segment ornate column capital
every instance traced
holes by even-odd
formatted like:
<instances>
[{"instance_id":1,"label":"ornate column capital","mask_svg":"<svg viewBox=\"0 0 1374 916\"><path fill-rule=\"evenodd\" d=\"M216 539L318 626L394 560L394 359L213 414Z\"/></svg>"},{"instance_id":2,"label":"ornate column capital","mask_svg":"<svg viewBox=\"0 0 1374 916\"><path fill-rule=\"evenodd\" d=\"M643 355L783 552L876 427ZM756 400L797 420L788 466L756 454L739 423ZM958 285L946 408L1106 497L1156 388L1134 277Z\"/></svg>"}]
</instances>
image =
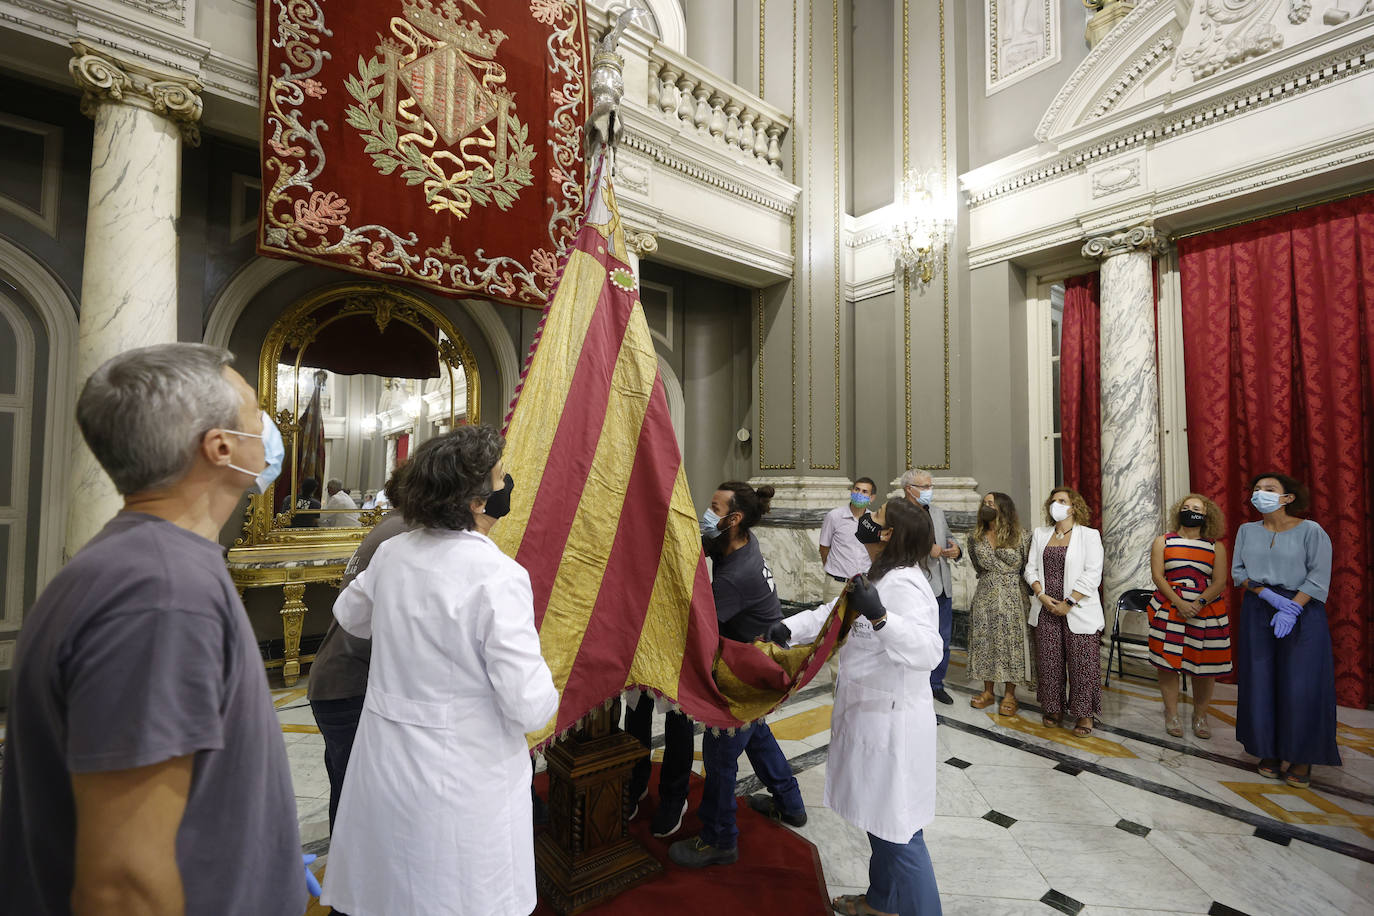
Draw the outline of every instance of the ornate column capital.
<instances>
[{"instance_id":1,"label":"ornate column capital","mask_svg":"<svg viewBox=\"0 0 1374 916\"><path fill-rule=\"evenodd\" d=\"M83 90L81 111L93 119L99 104L118 103L136 106L168 118L179 126L184 141L193 146L198 145L200 139L198 122L202 114L201 85L196 79L173 76L117 59L107 51L76 41L71 44L74 54L69 64L69 70L77 86Z\"/></svg>"},{"instance_id":2,"label":"ornate column capital","mask_svg":"<svg viewBox=\"0 0 1374 916\"><path fill-rule=\"evenodd\" d=\"M624 231L627 249L637 257L642 257L655 253L658 249L658 245L656 235L650 232L641 232L628 228Z\"/></svg>"},{"instance_id":3,"label":"ornate column capital","mask_svg":"<svg viewBox=\"0 0 1374 916\"><path fill-rule=\"evenodd\" d=\"M1156 234L1152 221L1147 221L1140 225L1108 234L1089 238L1082 248L1082 255L1086 258L1101 260L1132 252L1143 252L1154 256L1167 246L1164 238Z\"/></svg>"}]
</instances>

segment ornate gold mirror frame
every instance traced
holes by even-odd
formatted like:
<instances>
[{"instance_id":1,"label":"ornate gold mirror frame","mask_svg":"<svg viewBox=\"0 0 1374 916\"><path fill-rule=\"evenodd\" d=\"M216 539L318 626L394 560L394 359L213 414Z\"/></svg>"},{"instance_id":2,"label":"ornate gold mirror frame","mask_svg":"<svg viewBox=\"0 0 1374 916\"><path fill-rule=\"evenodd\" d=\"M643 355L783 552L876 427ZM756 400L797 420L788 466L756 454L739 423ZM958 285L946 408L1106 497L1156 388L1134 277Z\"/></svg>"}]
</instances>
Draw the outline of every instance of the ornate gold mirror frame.
<instances>
[{"instance_id":1,"label":"ornate gold mirror frame","mask_svg":"<svg viewBox=\"0 0 1374 916\"><path fill-rule=\"evenodd\" d=\"M434 344L439 361L449 374L450 407L448 420L450 427L456 424L454 372L461 369L466 381L466 423L479 423L480 385L476 361L465 340L445 315L414 293L388 285L350 283L317 290L289 307L277 320L265 338L261 352L258 388L260 405L277 422L287 446L288 458L294 462L299 446L300 419L296 414L299 404L278 404L278 371L284 351L293 352L297 384L303 355L322 330L338 320L361 315L373 318L380 335L393 320L408 325ZM293 511L277 513L278 495L290 487L294 504L296 483L291 467L283 467L280 477L264 494L251 496L242 535L236 541L235 547L343 547L359 541L383 510L361 511L359 527L291 527ZM293 386L293 400L300 401L297 386ZM322 319L316 314L327 310L329 314Z\"/></svg>"}]
</instances>

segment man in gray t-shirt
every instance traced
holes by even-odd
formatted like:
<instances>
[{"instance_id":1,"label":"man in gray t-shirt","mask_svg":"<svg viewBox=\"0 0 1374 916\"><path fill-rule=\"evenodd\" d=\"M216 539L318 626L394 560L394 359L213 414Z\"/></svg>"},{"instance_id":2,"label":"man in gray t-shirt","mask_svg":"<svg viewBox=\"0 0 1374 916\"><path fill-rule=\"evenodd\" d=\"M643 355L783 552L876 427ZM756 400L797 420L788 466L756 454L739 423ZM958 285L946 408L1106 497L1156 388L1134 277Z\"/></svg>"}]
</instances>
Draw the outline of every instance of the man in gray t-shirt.
<instances>
[{"instance_id":1,"label":"man in gray t-shirt","mask_svg":"<svg viewBox=\"0 0 1374 916\"><path fill-rule=\"evenodd\" d=\"M245 381L228 366L232 353L198 344L166 344L121 353L96 370L84 387L76 412L83 436L125 500L123 510L53 578L26 617L15 651L0 812L0 915L166 913L200 916L300 916L308 903L289 767L257 647L216 538L251 481L270 481L281 464L281 439Z\"/></svg>"}]
</instances>

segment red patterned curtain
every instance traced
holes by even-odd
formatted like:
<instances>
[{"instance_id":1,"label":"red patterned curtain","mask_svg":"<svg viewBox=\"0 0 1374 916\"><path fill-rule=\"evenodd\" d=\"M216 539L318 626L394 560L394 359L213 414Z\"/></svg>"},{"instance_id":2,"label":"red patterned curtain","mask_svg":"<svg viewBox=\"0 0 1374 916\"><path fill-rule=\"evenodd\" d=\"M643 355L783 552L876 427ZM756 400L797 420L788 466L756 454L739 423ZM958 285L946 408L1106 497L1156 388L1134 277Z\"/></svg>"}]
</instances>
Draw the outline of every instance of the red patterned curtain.
<instances>
[{"instance_id":1,"label":"red patterned curtain","mask_svg":"<svg viewBox=\"0 0 1374 916\"><path fill-rule=\"evenodd\" d=\"M1327 529L1334 546L1333 574L1327 607L1335 655L1337 697L1340 704L1363 708L1374 699L1374 608L1366 582L1374 555L1370 502L1374 494L1374 281L1374 194L1369 194L1180 241L1180 258L1191 478L1193 489L1211 495L1226 512L1230 538L1239 524L1255 518L1245 488L1254 472L1285 469L1309 484L1313 495L1309 516Z\"/></svg>"},{"instance_id":2,"label":"red patterned curtain","mask_svg":"<svg viewBox=\"0 0 1374 916\"><path fill-rule=\"evenodd\" d=\"M1100 319L1099 274L1094 272L1065 280L1065 296L1060 351L1060 389L1061 451L1063 467L1063 483L1076 489L1083 495L1092 513L1094 527L1101 527L1100 352Z\"/></svg>"}]
</instances>

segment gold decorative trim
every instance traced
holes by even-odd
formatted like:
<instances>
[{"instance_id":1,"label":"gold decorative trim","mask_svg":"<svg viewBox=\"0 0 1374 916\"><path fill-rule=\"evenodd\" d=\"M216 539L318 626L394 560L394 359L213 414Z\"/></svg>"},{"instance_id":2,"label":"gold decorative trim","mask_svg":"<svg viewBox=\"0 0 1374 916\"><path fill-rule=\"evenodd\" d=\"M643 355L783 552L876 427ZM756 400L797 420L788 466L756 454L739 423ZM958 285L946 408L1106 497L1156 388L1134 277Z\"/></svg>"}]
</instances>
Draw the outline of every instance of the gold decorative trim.
<instances>
[{"instance_id":1,"label":"gold decorative trim","mask_svg":"<svg viewBox=\"0 0 1374 916\"><path fill-rule=\"evenodd\" d=\"M832 111L833 115L832 154L833 177L834 237L832 266L834 277L834 329L834 418L835 424L834 447L835 456L833 464L813 464L812 469L840 470L842 461L841 366L841 312L844 301L842 282L841 247L842 220L839 215L843 213L841 178L840 143L839 0L832 0Z\"/></svg>"},{"instance_id":2,"label":"gold decorative trim","mask_svg":"<svg viewBox=\"0 0 1374 916\"><path fill-rule=\"evenodd\" d=\"M294 411L277 404L277 369L285 347L296 351L295 364L298 371L304 349L325 327L342 318L362 314L371 315L381 332L390 321L404 322L430 339L450 373L461 368L465 374L467 390L466 415L469 423L480 421L480 381L476 359L462 335L444 314L414 292L380 283L357 282L332 285L312 292L286 309L278 318L264 339L260 355L258 389L260 407L276 420L294 456L299 422ZM357 543L368 529L362 526L347 528L290 528L291 513L275 514L277 482L270 486L265 494L251 496L242 533L235 543L235 547L261 547L269 545L289 545L293 548ZM336 313L320 321L311 316L317 311L337 303L343 303ZM431 321L445 340L435 339L424 325ZM450 425L458 419L450 400ZM295 481L283 481L292 488L293 500Z\"/></svg>"},{"instance_id":3,"label":"gold decorative trim","mask_svg":"<svg viewBox=\"0 0 1374 916\"><path fill-rule=\"evenodd\" d=\"M766 0L759 0L759 17L758 21L759 37L758 72L758 98L766 100L764 93L765 79L765 44L766 22ZM793 106L795 111L795 103Z\"/></svg>"},{"instance_id":4,"label":"gold decorative trim","mask_svg":"<svg viewBox=\"0 0 1374 916\"><path fill-rule=\"evenodd\" d=\"M942 464L922 464L920 468L930 470L946 470L951 468L951 402L950 341L950 271L949 246L947 242L944 247L943 296L944 438L944 459ZM911 369L911 283L907 278L903 285L903 315L905 370L905 467L914 468ZM941 188L948 188L947 86L945 5L943 0L938 0L941 143L940 148ZM910 64L909 29L910 19L909 0L903 0L902 14L903 58L902 110L903 132L903 176L911 170L910 145Z\"/></svg>"},{"instance_id":5,"label":"gold decorative trim","mask_svg":"<svg viewBox=\"0 0 1374 916\"><path fill-rule=\"evenodd\" d=\"M796 340L797 314L796 274L789 282L790 390L790 447L788 463L767 463L765 391L765 345L766 309L763 289L755 291L758 326L758 396L759 412L758 425L759 439L758 466L760 470L795 470L797 458L797 413L796 409L797 369L797 344ZM795 101L797 82L797 1L793 0L791 10L792 40L792 112L796 109ZM795 265L797 261L797 226L795 217L789 221L789 248ZM790 179L796 184L797 155L789 156ZM763 9L761 4L760 25L761 61L764 29ZM763 96L761 83L759 95ZM763 70L761 66L760 73L761 82ZM806 128L809 137L809 124Z\"/></svg>"}]
</instances>

